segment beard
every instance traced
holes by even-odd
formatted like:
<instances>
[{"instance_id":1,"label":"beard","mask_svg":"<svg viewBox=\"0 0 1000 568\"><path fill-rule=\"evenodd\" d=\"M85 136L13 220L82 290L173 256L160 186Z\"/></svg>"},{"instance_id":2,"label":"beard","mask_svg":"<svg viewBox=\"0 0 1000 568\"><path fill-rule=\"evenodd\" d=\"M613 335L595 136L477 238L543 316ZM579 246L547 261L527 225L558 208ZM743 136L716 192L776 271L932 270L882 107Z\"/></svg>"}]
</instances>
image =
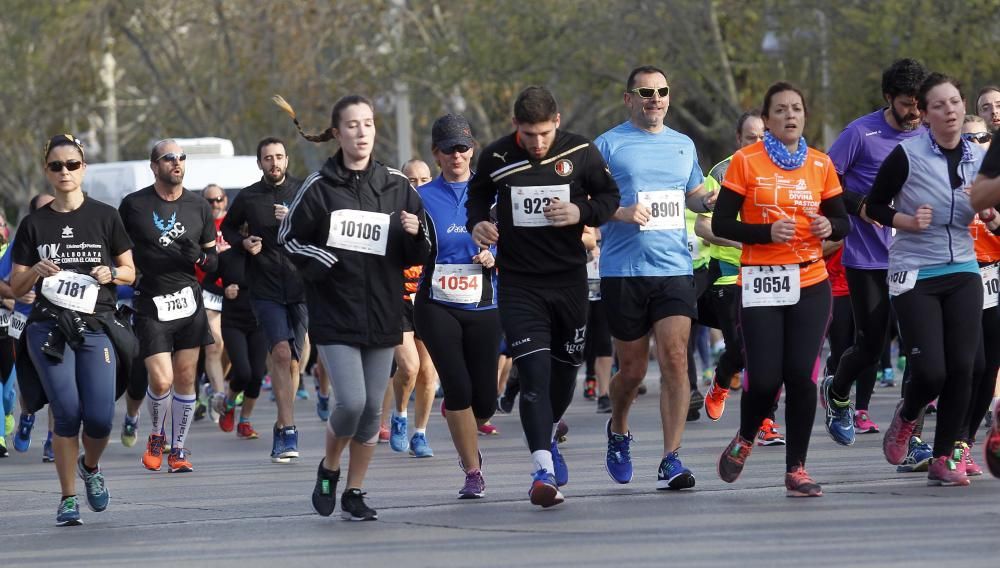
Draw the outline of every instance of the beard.
<instances>
[{"instance_id":1,"label":"beard","mask_svg":"<svg viewBox=\"0 0 1000 568\"><path fill-rule=\"evenodd\" d=\"M183 172L177 175L173 174L173 169L165 171L161 170L157 172L157 179L162 182L166 184L175 185L180 185L183 180Z\"/></svg>"},{"instance_id":2,"label":"beard","mask_svg":"<svg viewBox=\"0 0 1000 568\"><path fill-rule=\"evenodd\" d=\"M900 115L892 104L890 108L893 118L903 131L912 131L916 129L920 126L919 116L907 115Z\"/></svg>"},{"instance_id":3,"label":"beard","mask_svg":"<svg viewBox=\"0 0 1000 568\"><path fill-rule=\"evenodd\" d=\"M276 185L280 184L283 180L285 176L284 170L278 169L276 175L272 174L270 170L263 171L263 176L268 183L272 185Z\"/></svg>"}]
</instances>

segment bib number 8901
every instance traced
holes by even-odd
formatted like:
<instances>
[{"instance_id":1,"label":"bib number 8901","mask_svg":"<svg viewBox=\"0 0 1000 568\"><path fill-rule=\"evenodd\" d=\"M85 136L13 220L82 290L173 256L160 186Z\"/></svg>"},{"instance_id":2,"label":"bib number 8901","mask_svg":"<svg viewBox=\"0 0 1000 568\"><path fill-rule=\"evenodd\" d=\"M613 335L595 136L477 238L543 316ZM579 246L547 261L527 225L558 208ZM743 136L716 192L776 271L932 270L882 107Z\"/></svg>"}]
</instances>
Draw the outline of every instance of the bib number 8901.
<instances>
[{"instance_id":1,"label":"bib number 8901","mask_svg":"<svg viewBox=\"0 0 1000 568\"><path fill-rule=\"evenodd\" d=\"M680 205L675 202L654 202L650 204L650 211L653 218L672 217L676 217L681 215Z\"/></svg>"}]
</instances>

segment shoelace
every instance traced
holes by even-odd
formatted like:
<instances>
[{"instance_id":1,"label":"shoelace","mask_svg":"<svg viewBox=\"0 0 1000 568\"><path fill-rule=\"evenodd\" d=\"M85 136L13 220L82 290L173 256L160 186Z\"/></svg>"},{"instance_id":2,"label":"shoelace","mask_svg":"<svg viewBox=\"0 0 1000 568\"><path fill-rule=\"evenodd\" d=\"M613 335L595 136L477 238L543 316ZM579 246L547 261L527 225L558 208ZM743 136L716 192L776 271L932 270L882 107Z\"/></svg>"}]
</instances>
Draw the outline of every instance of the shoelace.
<instances>
[{"instance_id":1,"label":"shoelace","mask_svg":"<svg viewBox=\"0 0 1000 568\"><path fill-rule=\"evenodd\" d=\"M157 436L152 438L149 444L149 450L152 455L157 456L162 455L162 452L165 441L165 438Z\"/></svg>"},{"instance_id":2,"label":"shoelace","mask_svg":"<svg viewBox=\"0 0 1000 568\"><path fill-rule=\"evenodd\" d=\"M792 482L795 487L801 487L805 485L816 485L815 481L814 481L805 469L800 467L800 468L793 470L790 474Z\"/></svg>"},{"instance_id":3,"label":"shoelace","mask_svg":"<svg viewBox=\"0 0 1000 568\"><path fill-rule=\"evenodd\" d=\"M105 490L105 480L103 475L100 471L89 474L86 477L85 483L89 494L102 494Z\"/></svg>"},{"instance_id":4,"label":"shoelace","mask_svg":"<svg viewBox=\"0 0 1000 568\"><path fill-rule=\"evenodd\" d=\"M61 514L73 511L77 508L77 502L76 497L67 497L61 501L58 513Z\"/></svg>"},{"instance_id":5,"label":"shoelace","mask_svg":"<svg viewBox=\"0 0 1000 568\"><path fill-rule=\"evenodd\" d=\"M464 492L480 492L483 485L481 470L474 470L467 473L465 483L463 489Z\"/></svg>"},{"instance_id":6,"label":"shoelace","mask_svg":"<svg viewBox=\"0 0 1000 568\"><path fill-rule=\"evenodd\" d=\"M737 440L735 447L729 452L729 458L734 461L740 464L743 464L748 456L751 452L752 446L751 444L746 444L741 440Z\"/></svg>"},{"instance_id":7,"label":"shoelace","mask_svg":"<svg viewBox=\"0 0 1000 568\"><path fill-rule=\"evenodd\" d=\"M630 444L633 439L630 433L628 436L613 435L611 440L609 440L609 455L619 464L630 461Z\"/></svg>"}]
</instances>

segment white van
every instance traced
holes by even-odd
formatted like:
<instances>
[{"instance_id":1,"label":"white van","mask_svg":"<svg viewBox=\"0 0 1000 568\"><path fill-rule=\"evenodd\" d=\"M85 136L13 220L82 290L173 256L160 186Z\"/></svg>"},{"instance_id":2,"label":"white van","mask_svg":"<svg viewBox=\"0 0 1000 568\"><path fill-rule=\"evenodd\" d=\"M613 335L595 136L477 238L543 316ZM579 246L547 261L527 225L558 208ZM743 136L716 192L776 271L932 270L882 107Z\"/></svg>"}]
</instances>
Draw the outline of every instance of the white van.
<instances>
[{"instance_id":1,"label":"white van","mask_svg":"<svg viewBox=\"0 0 1000 568\"><path fill-rule=\"evenodd\" d=\"M184 188L199 191L209 184L217 184L224 188L231 198L235 192L260 180L261 174L255 156L235 156L232 141L219 138L197 138L193 139L175 139L187 156L184 180ZM88 164L83 189L91 197L117 208L126 194L153 184L154 178L148 159L107 163Z\"/></svg>"}]
</instances>

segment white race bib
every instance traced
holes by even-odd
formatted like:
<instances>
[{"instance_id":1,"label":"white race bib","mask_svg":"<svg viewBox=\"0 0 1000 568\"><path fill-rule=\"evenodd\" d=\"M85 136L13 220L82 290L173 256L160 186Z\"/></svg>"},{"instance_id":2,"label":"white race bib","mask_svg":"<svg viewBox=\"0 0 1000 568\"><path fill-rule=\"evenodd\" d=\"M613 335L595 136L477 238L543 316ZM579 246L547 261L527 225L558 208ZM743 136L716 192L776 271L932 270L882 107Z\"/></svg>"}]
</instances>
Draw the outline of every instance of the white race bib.
<instances>
[{"instance_id":1,"label":"white race bib","mask_svg":"<svg viewBox=\"0 0 1000 568\"><path fill-rule=\"evenodd\" d=\"M8 335L12 338L19 339L27 324L28 319L26 315L19 312L14 312L11 317L8 329Z\"/></svg>"},{"instance_id":2,"label":"white race bib","mask_svg":"<svg viewBox=\"0 0 1000 568\"><path fill-rule=\"evenodd\" d=\"M601 300L600 285L599 258L595 258L595 259L588 261L586 265L587 269L588 287L588 300L591 301Z\"/></svg>"},{"instance_id":3,"label":"white race bib","mask_svg":"<svg viewBox=\"0 0 1000 568\"><path fill-rule=\"evenodd\" d=\"M11 311L4 308L0 308L0 330L6 333L10 325L12 315Z\"/></svg>"},{"instance_id":4,"label":"white race bib","mask_svg":"<svg viewBox=\"0 0 1000 568\"><path fill-rule=\"evenodd\" d=\"M646 224L640 227L641 231L656 230L672 230L683 229L686 225L684 216L685 212L685 195L683 190L678 189L674 190L639 191L637 195L637 202L643 205L650 210L650 218Z\"/></svg>"},{"instance_id":5,"label":"white race bib","mask_svg":"<svg viewBox=\"0 0 1000 568\"><path fill-rule=\"evenodd\" d=\"M570 188L569 184L550 186L511 186L512 213L514 225L520 227L537 227L553 225L551 221L544 217L544 208L549 206L556 197L561 201L570 202Z\"/></svg>"},{"instance_id":6,"label":"white race bib","mask_svg":"<svg viewBox=\"0 0 1000 568\"><path fill-rule=\"evenodd\" d=\"M90 314L94 313L101 285L91 276L63 270L52 276L47 277L42 280L41 291L42 295L55 305L65 309L73 310L81 313Z\"/></svg>"},{"instance_id":7,"label":"white race bib","mask_svg":"<svg viewBox=\"0 0 1000 568\"><path fill-rule=\"evenodd\" d=\"M177 292L159 296L154 296L152 299L157 309L157 319L162 322L166 322L173 321L189 317L197 311L197 306L192 288L188 286Z\"/></svg>"},{"instance_id":8,"label":"white race bib","mask_svg":"<svg viewBox=\"0 0 1000 568\"><path fill-rule=\"evenodd\" d=\"M762 266L745 266L741 268L742 274L742 307L780 306L795 305L800 299L800 270L797 264L790 265Z\"/></svg>"},{"instance_id":9,"label":"white race bib","mask_svg":"<svg viewBox=\"0 0 1000 568\"><path fill-rule=\"evenodd\" d=\"M984 289L984 293L983 310L997 306L1000 298L1000 271L996 264L980 268Z\"/></svg>"},{"instance_id":10,"label":"white race bib","mask_svg":"<svg viewBox=\"0 0 1000 568\"><path fill-rule=\"evenodd\" d=\"M381 256L385 256L388 239L390 214L355 210L337 210L330 213L330 228L326 245L336 248Z\"/></svg>"},{"instance_id":11,"label":"white race bib","mask_svg":"<svg viewBox=\"0 0 1000 568\"><path fill-rule=\"evenodd\" d=\"M223 296L204 290L202 292L203 304L205 309L220 312L222 311L223 301Z\"/></svg>"},{"instance_id":12,"label":"white race bib","mask_svg":"<svg viewBox=\"0 0 1000 568\"><path fill-rule=\"evenodd\" d=\"M913 270L911 271L900 271L889 273L887 279L889 294L891 297L898 296L914 288L919 271Z\"/></svg>"},{"instance_id":13,"label":"white race bib","mask_svg":"<svg viewBox=\"0 0 1000 568\"><path fill-rule=\"evenodd\" d=\"M696 259L700 254L700 239L694 234L688 233L688 247L689 253L692 259Z\"/></svg>"},{"instance_id":14,"label":"white race bib","mask_svg":"<svg viewBox=\"0 0 1000 568\"><path fill-rule=\"evenodd\" d=\"M477 264L435 264L431 295L432 299L461 304L475 304L481 300L483 280L482 273L482 266Z\"/></svg>"}]
</instances>

